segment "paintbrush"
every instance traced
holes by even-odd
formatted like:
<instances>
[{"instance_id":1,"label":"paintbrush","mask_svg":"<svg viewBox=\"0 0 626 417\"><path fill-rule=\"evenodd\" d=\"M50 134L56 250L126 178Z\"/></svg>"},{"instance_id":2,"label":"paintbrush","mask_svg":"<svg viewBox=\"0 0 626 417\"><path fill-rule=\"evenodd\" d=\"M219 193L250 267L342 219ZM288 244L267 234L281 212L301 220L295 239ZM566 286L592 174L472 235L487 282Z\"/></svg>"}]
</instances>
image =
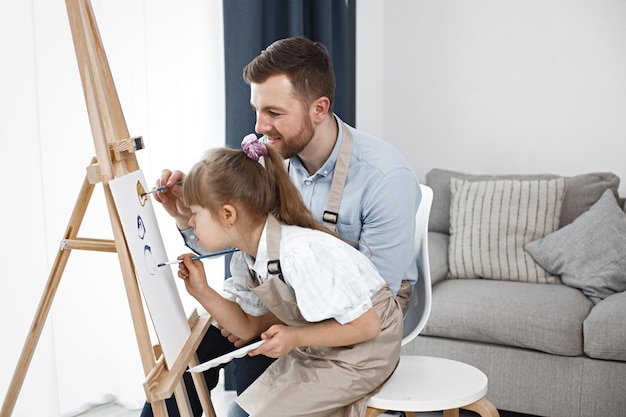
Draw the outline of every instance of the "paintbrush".
<instances>
[{"instance_id":1,"label":"paintbrush","mask_svg":"<svg viewBox=\"0 0 626 417\"><path fill-rule=\"evenodd\" d=\"M193 261L208 258L215 257L231 253L238 251L238 249L227 249L229 250L225 250L202 255L195 256L190 259ZM163 263L158 264L157 267L161 267L167 265L183 263L183 260L173 260L175 261L170 261Z\"/></svg>"},{"instance_id":2,"label":"paintbrush","mask_svg":"<svg viewBox=\"0 0 626 417\"><path fill-rule=\"evenodd\" d=\"M162 191L168 188L167 184L163 186L160 186L155 188L142 194L142 196L148 195L157 192ZM176 185L181 185L183 182L183 180L180 180L176 182Z\"/></svg>"}]
</instances>

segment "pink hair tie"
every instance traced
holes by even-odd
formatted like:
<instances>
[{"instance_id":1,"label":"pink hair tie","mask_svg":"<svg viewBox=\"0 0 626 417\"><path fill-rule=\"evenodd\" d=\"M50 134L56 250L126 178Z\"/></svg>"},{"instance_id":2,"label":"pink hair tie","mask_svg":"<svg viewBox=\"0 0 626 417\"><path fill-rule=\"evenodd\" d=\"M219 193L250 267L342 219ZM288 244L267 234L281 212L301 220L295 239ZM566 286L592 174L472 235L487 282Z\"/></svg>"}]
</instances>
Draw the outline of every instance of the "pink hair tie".
<instances>
[{"instance_id":1,"label":"pink hair tie","mask_svg":"<svg viewBox=\"0 0 626 417\"><path fill-rule=\"evenodd\" d=\"M256 162L259 162L260 158L268 154L265 144L258 140L257 136L253 132L244 137L241 144L241 148L248 158Z\"/></svg>"}]
</instances>

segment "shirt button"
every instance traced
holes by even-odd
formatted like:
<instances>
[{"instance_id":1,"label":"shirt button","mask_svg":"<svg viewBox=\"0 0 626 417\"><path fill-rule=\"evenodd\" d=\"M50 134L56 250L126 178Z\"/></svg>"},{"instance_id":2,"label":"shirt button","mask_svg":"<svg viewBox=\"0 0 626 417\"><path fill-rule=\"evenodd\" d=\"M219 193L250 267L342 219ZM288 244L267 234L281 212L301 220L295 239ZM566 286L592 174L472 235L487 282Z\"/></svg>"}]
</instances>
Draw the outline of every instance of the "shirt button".
<instances>
[{"instance_id":1,"label":"shirt button","mask_svg":"<svg viewBox=\"0 0 626 417\"><path fill-rule=\"evenodd\" d=\"M311 180L306 180L305 183L306 186L311 185Z\"/></svg>"},{"instance_id":2,"label":"shirt button","mask_svg":"<svg viewBox=\"0 0 626 417\"><path fill-rule=\"evenodd\" d=\"M193 233L190 237L190 239L195 240L197 239L195 235Z\"/></svg>"}]
</instances>

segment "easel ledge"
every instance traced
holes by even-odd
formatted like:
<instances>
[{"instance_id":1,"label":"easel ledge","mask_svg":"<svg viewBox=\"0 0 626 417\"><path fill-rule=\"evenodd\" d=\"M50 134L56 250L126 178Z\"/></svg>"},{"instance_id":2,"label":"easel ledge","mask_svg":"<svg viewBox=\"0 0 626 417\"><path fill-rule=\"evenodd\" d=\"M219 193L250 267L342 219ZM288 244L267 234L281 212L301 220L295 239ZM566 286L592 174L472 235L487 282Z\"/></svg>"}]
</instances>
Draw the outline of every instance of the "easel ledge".
<instances>
[{"instance_id":1,"label":"easel ledge","mask_svg":"<svg viewBox=\"0 0 626 417\"><path fill-rule=\"evenodd\" d=\"M162 400L169 398L180 380L181 375L186 371L187 366L194 366L198 364L195 354L202 338L211 324L211 318L209 315L199 316L195 309L189 318L190 327L192 331L191 335L184 346L179 356L169 371L166 366L163 355L158 352L158 345L155 354L159 358L156 364L148 374L144 383L144 388L147 400L151 402ZM200 375L194 373L192 376L197 386L198 382L194 378Z\"/></svg>"}]
</instances>

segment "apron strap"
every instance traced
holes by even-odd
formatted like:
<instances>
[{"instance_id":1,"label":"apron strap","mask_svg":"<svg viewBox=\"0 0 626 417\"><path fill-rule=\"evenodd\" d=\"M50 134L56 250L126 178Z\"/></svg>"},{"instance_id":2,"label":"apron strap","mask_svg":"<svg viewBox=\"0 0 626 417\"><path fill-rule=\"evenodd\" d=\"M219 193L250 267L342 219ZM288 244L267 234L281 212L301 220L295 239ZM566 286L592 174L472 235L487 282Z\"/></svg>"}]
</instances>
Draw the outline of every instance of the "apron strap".
<instances>
[{"instance_id":1,"label":"apron strap","mask_svg":"<svg viewBox=\"0 0 626 417\"><path fill-rule=\"evenodd\" d=\"M276 276L283 280L279 256L280 252L281 230L281 224L270 212L267 219L267 227L266 242L268 250L268 255L269 259L267 266L268 274L272 276Z\"/></svg>"},{"instance_id":2,"label":"apron strap","mask_svg":"<svg viewBox=\"0 0 626 417\"><path fill-rule=\"evenodd\" d=\"M346 124L342 122L342 127L343 137L334 171L327 207L322 216L323 223L326 228L336 233L337 231L338 214L349 166L350 160L352 153L352 135Z\"/></svg>"}]
</instances>

